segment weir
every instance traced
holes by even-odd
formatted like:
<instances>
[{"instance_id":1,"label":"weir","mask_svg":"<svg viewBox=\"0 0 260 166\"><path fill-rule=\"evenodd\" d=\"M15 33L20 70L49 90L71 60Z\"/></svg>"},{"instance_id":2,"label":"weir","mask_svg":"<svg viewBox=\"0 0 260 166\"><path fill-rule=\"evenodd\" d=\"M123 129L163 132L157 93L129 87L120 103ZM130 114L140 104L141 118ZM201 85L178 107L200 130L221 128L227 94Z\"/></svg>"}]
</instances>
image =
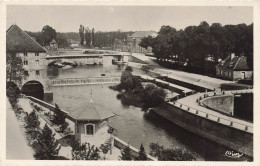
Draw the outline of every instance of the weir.
<instances>
[{"instance_id":1,"label":"weir","mask_svg":"<svg viewBox=\"0 0 260 166\"><path fill-rule=\"evenodd\" d=\"M79 85L96 84L105 84L120 83L121 76L110 76L108 77L93 77L77 78L70 78L58 79L52 80L52 86L60 86L75 85Z\"/></svg>"}]
</instances>

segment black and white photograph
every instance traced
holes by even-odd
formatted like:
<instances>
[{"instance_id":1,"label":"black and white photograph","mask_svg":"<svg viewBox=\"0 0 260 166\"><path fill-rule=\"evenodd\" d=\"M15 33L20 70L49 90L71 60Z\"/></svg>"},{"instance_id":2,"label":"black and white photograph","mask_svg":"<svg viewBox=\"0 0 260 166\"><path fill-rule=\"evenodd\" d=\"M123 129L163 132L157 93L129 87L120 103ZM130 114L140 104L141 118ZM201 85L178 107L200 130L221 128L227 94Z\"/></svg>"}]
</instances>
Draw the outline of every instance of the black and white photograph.
<instances>
[{"instance_id":1,"label":"black and white photograph","mask_svg":"<svg viewBox=\"0 0 260 166\"><path fill-rule=\"evenodd\" d=\"M15 161L50 160L131 161L136 164L143 160L150 163L164 161L181 161L197 163L201 161L253 164L259 156L254 151L256 144L254 134L258 131L255 124L257 120L255 116L257 110L255 96L256 61L255 49L256 45L255 26L255 5L247 5L194 5L141 5L137 3L129 5L121 3L121 5L111 4L57 4L18 3L5 4L5 26L1 26L5 42L1 51L3 73L1 83L2 96L1 105L5 105L3 112L4 126L1 130L4 135L4 160Z\"/></svg>"}]
</instances>

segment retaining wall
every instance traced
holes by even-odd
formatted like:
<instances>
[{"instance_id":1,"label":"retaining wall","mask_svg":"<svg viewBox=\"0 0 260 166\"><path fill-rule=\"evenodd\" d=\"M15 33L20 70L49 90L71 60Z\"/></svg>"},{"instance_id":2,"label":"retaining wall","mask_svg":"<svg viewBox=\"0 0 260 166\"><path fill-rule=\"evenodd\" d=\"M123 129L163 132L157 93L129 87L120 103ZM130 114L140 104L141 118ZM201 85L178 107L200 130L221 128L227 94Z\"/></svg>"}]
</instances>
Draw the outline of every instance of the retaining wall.
<instances>
[{"instance_id":1,"label":"retaining wall","mask_svg":"<svg viewBox=\"0 0 260 166\"><path fill-rule=\"evenodd\" d=\"M171 104L167 103L164 108L156 108L151 111L164 118L189 131L193 133L208 139L221 145L230 148L230 150L234 150L242 153L250 157L253 157L253 135L252 133L237 129L208 119L207 118L198 116L190 112L182 110L182 109Z\"/></svg>"},{"instance_id":2,"label":"retaining wall","mask_svg":"<svg viewBox=\"0 0 260 166\"><path fill-rule=\"evenodd\" d=\"M139 150L132 146L128 144L122 140L115 136L113 136L114 140L114 146L119 149L122 150L120 149L124 149L128 146L129 146L131 155L133 156L131 157L135 157L134 158L139 156ZM151 161L153 161L157 160L157 159L147 154L147 159Z\"/></svg>"}]
</instances>

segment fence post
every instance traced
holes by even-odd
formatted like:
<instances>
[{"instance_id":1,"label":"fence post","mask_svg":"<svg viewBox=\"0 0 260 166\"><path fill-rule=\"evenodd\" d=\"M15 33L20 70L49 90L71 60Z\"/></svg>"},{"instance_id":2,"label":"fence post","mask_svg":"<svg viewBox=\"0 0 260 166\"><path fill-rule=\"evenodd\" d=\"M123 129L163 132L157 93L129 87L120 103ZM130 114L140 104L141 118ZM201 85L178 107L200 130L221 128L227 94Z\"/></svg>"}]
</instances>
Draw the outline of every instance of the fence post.
<instances>
[{"instance_id":1,"label":"fence post","mask_svg":"<svg viewBox=\"0 0 260 166\"><path fill-rule=\"evenodd\" d=\"M245 130L247 131L248 130L248 126L245 126Z\"/></svg>"},{"instance_id":2,"label":"fence post","mask_svg":"<svg viewBox=\"0 0 260 166\"><path fill-rule=\"evenodd\" d=\"M217 121L220 122L220 117L218 117Z\"/></svg>"}]
</instances>

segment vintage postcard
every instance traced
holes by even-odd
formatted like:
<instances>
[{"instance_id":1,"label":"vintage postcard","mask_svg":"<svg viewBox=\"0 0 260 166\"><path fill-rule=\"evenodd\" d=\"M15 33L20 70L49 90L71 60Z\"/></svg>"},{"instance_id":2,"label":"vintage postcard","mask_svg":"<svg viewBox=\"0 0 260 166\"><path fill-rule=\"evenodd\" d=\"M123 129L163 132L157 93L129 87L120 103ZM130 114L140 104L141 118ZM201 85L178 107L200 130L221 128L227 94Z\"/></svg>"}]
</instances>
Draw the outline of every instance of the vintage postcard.
<instances>
[{"instance_id":1,"label":"vintage postcard","mask_svg":"<svg viewBox=\"0 0 260 166\"><path fill-rule=\"evenodd\" d=\"M34 1L0 1L1 9L1 78L1 106L1 164L6 165L163 165L232 165L259 165L259 115L258 92L259 82L257 74L259 58L259 1L252 1L243 2L223 1L171 1L167 2L159 1L75 1L71 2L55 1L46 2Z\"/></svg>"}]
</instances>

